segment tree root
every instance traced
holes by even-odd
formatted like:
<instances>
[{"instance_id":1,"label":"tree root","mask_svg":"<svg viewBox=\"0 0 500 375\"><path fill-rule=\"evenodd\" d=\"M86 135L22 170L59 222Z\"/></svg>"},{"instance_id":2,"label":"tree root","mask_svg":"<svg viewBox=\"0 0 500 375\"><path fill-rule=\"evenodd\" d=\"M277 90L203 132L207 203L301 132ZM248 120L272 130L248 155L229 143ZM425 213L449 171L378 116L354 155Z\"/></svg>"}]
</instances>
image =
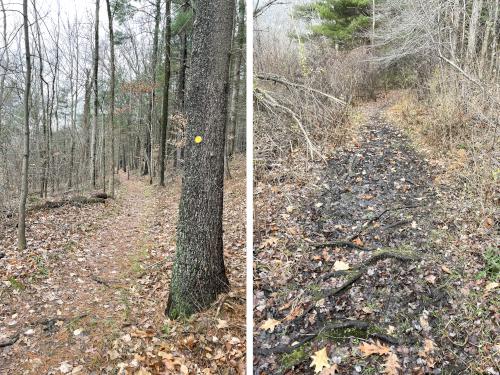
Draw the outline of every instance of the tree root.
<instances>
[{"instance_id":1,"label":"tree root","mask_svg":"<svg viewBox=\"0 0 500 375\"><path fill-rule=\"evenodd\" d=\"M373 249L365 248L361 246L355 244L349 241L339 240L340 241L335 241L320 243L312 244L313 247L321 248L324 247L342 247L355 249L363 251L373 251Z\"/></svg>"},{"instance_id":2,"label":"tree root","mask_svg":"<svg viewBox=\"0 0 500 375\"><path fill-rule=\"evenodd\" d=\"M312 340L325 331L329 331L347 329L354 329L362 331L366 333L366 337L377 339L392 345L398 345L399 341L397 338L387 335L379 333L369 333L371 325L365 321L351 320L346 321L330 323L332 322L326 322L318 327L315 331L304 335L300 338L296 338L294 341L295 345L280 345L270 349L254 348L254 353L261 355L284 354L292 353L303 345Z\"/></svg>"},{"instance_id":3,"label":"tree root","mask_svg":"<svg viewBox=\"0 0 500 375\"><path fill-rule=\"evenodd\" d=\"M350 237L349 240L352 240L360 236L365 230L365 228L372 224L376 221L380 220L386 213L393 211L398 211L404 209L409 209L421 207L421 205L407 205L403 206L390 208L388 208L384 210L380 213L363 224L358 232Z\"/></svg>"},{"instance_id":4,"label":"tree root","mask_svg":"<svg viewBox=\"0 0 500 375\"><path fill-rule=\"evenodd\" d=\"M345 292L356 282L364 276L367 271L369 266L374 264L381 260L390 259L390 258L399 260L404 262L418 259L415 255L399 252L392 250L381 250L376 253L365 262L355 268L348 271L338 271L330 273L329 275L336 276L345 275L351 273L352 275L346 282L339 287L332 290L330 289L322 289L320 292L322 300L330 297L338 296ZM315 304L311 304L311 306L306 309L303 314L290 322L290 325L304 320L306 315L312 311L315 307ZM323 282L326 278L322 279Z\"/></svg>"}]
</instances>

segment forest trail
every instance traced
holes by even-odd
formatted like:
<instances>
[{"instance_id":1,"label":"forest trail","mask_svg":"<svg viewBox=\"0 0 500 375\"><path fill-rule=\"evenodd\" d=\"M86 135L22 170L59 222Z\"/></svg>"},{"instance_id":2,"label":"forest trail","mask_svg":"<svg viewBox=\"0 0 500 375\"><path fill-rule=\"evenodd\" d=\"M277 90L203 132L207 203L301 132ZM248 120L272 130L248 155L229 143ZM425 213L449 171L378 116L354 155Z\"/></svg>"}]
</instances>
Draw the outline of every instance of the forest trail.
<instances>
[{"instance_id":1,"label":"forest trail","mask_svg":"<svg viewBox=\"0 0 500 375\"><path fill-rule=\"evenodd\" d=\"M170 284L170 277L175 251L175 238L181 187L180 178L168 179L166 187L152 186L143 178L120 173L116 200L108 199L105 204L67 205L52 209L30 210L27 217L28 249L20 253L16 247L15 218L0 223L0 247L6 254L0 261L0 370L1 375L82 374L140 374L175 373L238 374L244 371L245 333L245 215L241 215L245 203L243 199L246 187L244 158L237 158L231 165L233 179L225 180L224 203L224 245L227 272L231 288L229 293L221 295L211 308L190 318L173 321L166 318L164 312Z\"/></svg>"},{"instance_id":2,"label":"forest trail","mask_svg":"<svg viewBox=\"0 0 500 375\"><path fill-rule=\"evenodd\" d=\"M310 166L306 176L295 183L257 189L268 202L276 201L269 211L273 213L261 242L257 244L256 295L256 373L314 374L309 366L312 355L326 346L340 372L379 373L392 366L393 374L399 365L403 373L423 374L439 369L445 373L467 373L480 362L472 362L479 348L467 343L468 334L472 335L476 344L483 338L495 339L494 322L484 322L482 326L464 333L464 324L471 325L457 308L454 293L459 288L469 289L476 286L460 276L464 270L447 246L451 230L445 220L447 207L444 203L443 191L434 184L441 171L417 152L406 135L387 121L385 114L389 101L364 104L360 109L362 120L351 143L334 151L327 164L319 163ZM358 344L367 341L378 342L386 348L377 350L396 355L367 355ZM494 306L485 302L484 311L488 316ZM284 218L277 226L277 217Z\"/></svg>"},{"instance_id":3,"label":"forest trail","mask_svg":"<svg viewBox=\"0 0 500 375\"><path fill-rule=\"evenodd\" d=\"M127 178L126 174L121 173L118 178L121 184L116 200L109 201L104 208L94 207L100 213L95 217L95 212L81 212L91 224L77 242L67 242L64 257L52 257L53 264L45 271L48 276L35 286L27 300L25 292L22 299L18 299L16 305L9 305L16 315L1 314L8 317L6 321L0 323L0 332L19 330L23 344L2 349L2 374L16 374L23 373L44 374L57 368L61 371L86 373L87 366L98 368L108 355L106 349L125 326L135 324L140 315L134 314L130 298L142 270L141 261L147 258L148 230L155 215L156 200L153 194L153 188L137 177ZM175 217L176 204L172 204L171 218Z\"/></svg>"}]
</instances>

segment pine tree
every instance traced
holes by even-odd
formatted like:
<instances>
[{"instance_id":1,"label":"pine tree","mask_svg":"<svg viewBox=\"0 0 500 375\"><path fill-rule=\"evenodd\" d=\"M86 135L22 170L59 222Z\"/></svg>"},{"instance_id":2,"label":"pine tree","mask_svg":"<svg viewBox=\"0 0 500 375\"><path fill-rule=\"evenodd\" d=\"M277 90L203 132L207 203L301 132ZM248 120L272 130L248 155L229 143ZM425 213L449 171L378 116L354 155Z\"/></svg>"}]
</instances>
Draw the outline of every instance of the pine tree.
<instances>
[{"instance_id":1,"label":"pine tree","mask_svg":"<svg viewBox=\"0 0 500 375\"><path fill-rule=\"evenodd\" d=\"M312 36L324 36L330 39L340 46L350 47L356 44L362 44L368 42L369 38L362 33L368 30L371 24L372 0L321 0L312 3L299 6L295 8L295 14L300 18L319 21L319 23L311 25Z\"/></svg>"}]
</instances>

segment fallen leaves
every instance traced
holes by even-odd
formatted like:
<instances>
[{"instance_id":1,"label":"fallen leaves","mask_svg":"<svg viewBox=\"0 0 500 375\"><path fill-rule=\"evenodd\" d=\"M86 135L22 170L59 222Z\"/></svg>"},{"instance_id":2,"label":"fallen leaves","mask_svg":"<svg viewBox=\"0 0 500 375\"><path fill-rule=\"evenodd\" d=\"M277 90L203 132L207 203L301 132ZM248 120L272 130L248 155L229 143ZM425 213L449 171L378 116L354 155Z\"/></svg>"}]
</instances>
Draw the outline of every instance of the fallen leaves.
<instances>
[{"instance_id":1,"label":"fallen leaves","mask_svg":"<svg viewBox=\"0 0 500 375\"><path fill-rule=\"evenodd\" d=\"M328 355L326 349L327 348L324 348L320 350L315 352L311 357L312 361L310 365L310 367L314 367L314 371L317 375L317 373L321 373L324 368L329 368L330 366Z\"/></svg>"},{"instance_id":2,"label":"fallen leaves","mask_svg":"<svg viewBox=\"0 0 500 375\"><path fill-rule=\"evenodd\" d=\"M398 357L388 346L384 345L378 341L374 343L365 343L360 344L359 349L364 357L368 356L375 355L385 356L384 373L391 375L398 375L401 368Z\"/></svg>"},{"instance_id":3,"label":"fallen leaves","mask_svg":"<svg viewBox=\"0 0 500 375\"><path fill-rule=\"evenodd\" d=\"M278 237L270 237L261 242L260 249L268 247L273 247L277 245L279 240Z\"/></svg>"}]
</instances>

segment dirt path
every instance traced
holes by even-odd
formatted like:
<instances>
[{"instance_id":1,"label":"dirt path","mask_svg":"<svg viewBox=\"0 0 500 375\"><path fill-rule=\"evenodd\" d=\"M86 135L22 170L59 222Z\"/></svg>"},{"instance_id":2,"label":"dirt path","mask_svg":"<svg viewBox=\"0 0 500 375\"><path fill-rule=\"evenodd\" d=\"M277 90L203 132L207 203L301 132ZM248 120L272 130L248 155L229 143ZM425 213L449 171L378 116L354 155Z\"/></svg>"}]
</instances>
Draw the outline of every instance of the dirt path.
<instances>
[{"instance_id":1,"label":"dirt path","mask_svg":"<svg viewBox=\"0 0 500 375\"><path fill-rule=\"evenodd\" d=\"M65 253L63 257L51 256L49 265L44 265L46 276L10 302L9 310L13 313L0 323L0 333L21 333L17 344L0 349L1 374L44 374L57 369L61 372L87 373L93 368L99 368L108 358L107 349L123 327L136 321L128 298L141 270L139 262L147 255L145 248L147 241L146 230L152 220L155 202L151 194L151 188L135 177L127 181L126 175L120 175L121 184L116 200L108 203L103 207L96 206L80 213L85 216L87 226L79 233L72 228L83 223L67 223L67 235L71 235L64 247ZM65 228L59 228L64 237Z\"/></svg>"},{"instance_id":2,"label":"dirt path","mask_svg":"<svg viewBox=\"0 0 500 375\"><path fill-rule=\"evenodd\" d=\"M442 241L449 228L443 220L445 208L441 200L441 193L432 182L439 173L412 147L408 138L383 118L385 106L375 103L363 108L364 121L353 144L336 151L326 166L320 163L309 168L306 179L294 185L294 189L272 187L268 193L262 192L263 199L276 199L283 204L273 212L266 231L267 235L257 247L256 327L273 318L277 324L273 331L264 328L256 329L256 373L313 374L310 356L326 346L332 364L336 363L340 372L371 374L382 372L388 356L362 356L358 348L361 342L378 340L395 354L402 373L422 374L436 372L474 374L470 361L475 355L474 348L469 352L453 344L468 339L450 325L449 316L457 313L451 291L458 285L453 262L444 256Z\"/></svg>"}]
</instances>

